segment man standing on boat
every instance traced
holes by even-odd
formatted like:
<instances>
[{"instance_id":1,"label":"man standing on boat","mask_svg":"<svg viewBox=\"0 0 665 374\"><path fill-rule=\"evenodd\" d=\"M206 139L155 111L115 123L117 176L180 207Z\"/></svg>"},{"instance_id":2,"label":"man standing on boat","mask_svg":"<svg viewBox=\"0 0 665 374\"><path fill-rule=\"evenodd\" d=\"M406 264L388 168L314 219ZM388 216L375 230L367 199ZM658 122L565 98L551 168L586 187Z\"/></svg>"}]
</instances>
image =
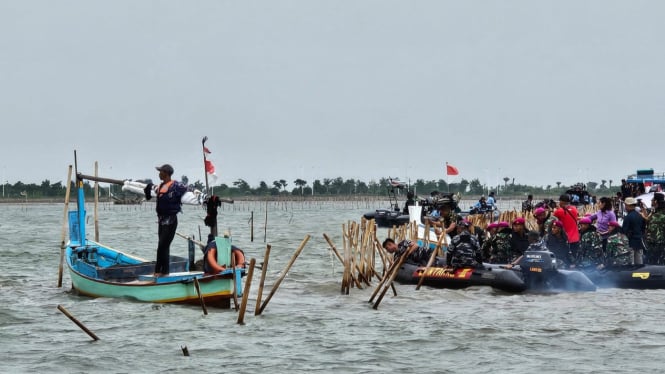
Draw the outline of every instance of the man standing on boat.
<instances>
[{"instance_id":1,"label":"man standing on boat","mask_svg":"<svg viewBox=\"0 0 665 374\"><path fill-rule=\"evenodd\" d=\"M636 209L638 202L636 198L632 197L627 197L624 202L627 214L623 221L622 227L622 231L627 237L629 241L629 245L633 254L633 264L643 264L643 250L644 248L642 240L646 225L643 217Z\"/></svg>"},{"instance_id":2,"label":"man standing on boat","mask_svg":"<svg viewBox=\"0 0 665 374\"><path fill-rule=\"evenodd\" d=\"M559 208L556 209L553 214L558 220L562 222L564 230L567 236L569 248L574 258L577 254L580 237L578 226L578 212L575 206L570 204L571 200L570 195L566 194L562 194L559 199Z\"/></svg>"},{"instance_id":3,"label":"man standing on boat","mask_svg":"<svg viewBox=\"0 0 665 374\"><path fill-rule=\"evenodd\" d=\"M647 227L645 235L647 246L647 263L650 264L665 265L665 194L656 191L651 202L652 211L647 220Z\"/></svg>"},{"instance_id":4,"label":"man standing on boat","mask_svg":"<svg viewBox=\"0 0 665 374\"><path fill-rule=\"evenodd\" d=\"M171 179L174 171L173 167L169 164L165 164L155 168L159 172L160 184L156 190L156 210L158 218L158 245L155 272L154 276L164 276L169 274L170 245L174 238L177 227L177 215L181 210L181 199L187 190L186 186L179 182ZM152 198L153 184L148 184L144 190L146 199L149 200Z\"/></svg>"}]
</instances>

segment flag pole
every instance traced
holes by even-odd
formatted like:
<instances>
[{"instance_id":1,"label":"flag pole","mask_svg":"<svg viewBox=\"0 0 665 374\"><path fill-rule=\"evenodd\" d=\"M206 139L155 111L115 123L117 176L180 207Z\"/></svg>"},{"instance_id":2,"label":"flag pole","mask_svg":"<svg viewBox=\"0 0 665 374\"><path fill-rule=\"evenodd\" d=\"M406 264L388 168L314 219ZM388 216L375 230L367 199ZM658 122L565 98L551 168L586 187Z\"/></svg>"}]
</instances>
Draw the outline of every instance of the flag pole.
<instances>
[{"instance_id":1,"label":"flag pole","mask_svg":"<svg viewBox=\"0 0 665 374\"><path fill-rule=\"evenodd\" d=\"M448 169L448 162L446 162L446 180L448 191L446 192L450 192L449 176Z\"/></svg>"},{"instance_id":2,"label":"flag pole","mask_svg":"<svg viewBox=\"0 0 665 374\"><path fill-rule=\"evenodd\" d=\"M205 184L205 191L206 195L210 196L210 194L208 178L207 167L206 169L207 164L205 148L205 143L208 139L208 137L204 136L202 140L202 146L203 162L204 166Z\"/></svg>"}]
</instances>

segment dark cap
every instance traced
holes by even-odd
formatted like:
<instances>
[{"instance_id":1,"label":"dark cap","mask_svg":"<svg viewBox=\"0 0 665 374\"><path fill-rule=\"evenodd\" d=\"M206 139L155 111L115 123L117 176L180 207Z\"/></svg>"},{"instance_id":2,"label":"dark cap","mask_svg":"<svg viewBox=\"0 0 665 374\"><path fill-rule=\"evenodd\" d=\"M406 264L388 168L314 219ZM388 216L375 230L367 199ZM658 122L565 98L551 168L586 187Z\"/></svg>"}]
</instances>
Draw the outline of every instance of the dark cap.
<instances>
[{"instance_id":1,"label":"dark cap","mask_svg":"<svg viewBox=\"0 0 665 374\"><path fill-rule=\"evenodd\" d=\"M174 170L172 166L168 164L165 164L161 166L157 166L156 169L157 170L161 172L163 172L169 175L170 177L174 172Z\"/></svg>"},{"instance_id":2,"label":"dark cap","mask_svg":"<svg viewBox=\"0 0 665 374\"><path fill-rule=\"evenodd\" d=\"M571 200L569 195L567 194L562 194L559 199L559 201L568 202L572 201Z\"/></svg>"},{"instance_id":3,"label":"dark cap","mask_svg":"<svg viewBox=\"0 0 665 374\"><path fill-rule=\"evenodd\" d=\"M467 229L470 225L470 222L468 220L464 219L464 220L459 221L457 224L462 227L467 227Z\"/></svg>"}]
</instances>

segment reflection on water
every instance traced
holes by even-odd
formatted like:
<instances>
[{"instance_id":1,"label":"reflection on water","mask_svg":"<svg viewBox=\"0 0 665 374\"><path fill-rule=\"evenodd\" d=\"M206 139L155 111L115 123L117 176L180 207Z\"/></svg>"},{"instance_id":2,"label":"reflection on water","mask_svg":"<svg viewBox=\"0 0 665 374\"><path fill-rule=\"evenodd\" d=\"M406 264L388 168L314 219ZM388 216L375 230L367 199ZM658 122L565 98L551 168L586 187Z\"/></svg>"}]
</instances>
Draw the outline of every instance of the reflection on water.
<instances>
[{"instance_id":1,"label":"reflection on water","mask_svg":"<svg viewBox=\"0 0 665 374\"><path fill-rule=\"evenodd\" d=\"M140 372L173 371L220 372L224 370L294 372L422 372L426 373L547 372L660 372L660 359L665 349L665 328L662 323L664 290L601 289L596 293L529 294L511 295L480 287L461 290L443 290L397 285L397 297L387 294L377 311L367 302L374 288L352 289L349 295L340 295L342 266L330 254L322 236L325 232L340 247L342 224L359 218L369 207L352 203L302 204L284 208L269 207L265 227L265 203L239 203L220 212L220 230L230 230L236 244L261 263L266 242L272 246L265 296L306 234L312 237L261 317L252 315L260 271L256 272L244 326L236 325L237 315L234 310L213 310L205 317L197 307L137 303L123 300L81 298L68 292L69 279L66 273L62 290L56 288L63 205L0 205L0 256L4 260L0 277L0 337L4 372ZM156 230L153 206L146 204L138 208L106 206L99 210L100 240L118 249L128 248L140 257L153 258L156 251ZM198 208L186 207L178 231L188 235L206 234L202 222L205 212ZM60 303L102 339L96 343L56 309ZM186 255L186 241L176 238L171 252ZM254 242L250 242L250 219L254 211ZM183 357L181 347L187 346L191 356ZM95 235L90 218L88 235Z\"/></svg>"}]
</instances>

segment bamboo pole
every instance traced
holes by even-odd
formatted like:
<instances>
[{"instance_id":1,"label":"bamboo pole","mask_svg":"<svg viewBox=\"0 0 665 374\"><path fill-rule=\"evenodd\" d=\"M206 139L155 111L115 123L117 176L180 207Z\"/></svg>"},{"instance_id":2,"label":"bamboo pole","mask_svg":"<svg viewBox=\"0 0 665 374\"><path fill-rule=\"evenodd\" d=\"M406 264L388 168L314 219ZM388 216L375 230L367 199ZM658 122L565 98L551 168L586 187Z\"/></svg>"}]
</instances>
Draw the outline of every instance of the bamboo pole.
<instances>
[{"instance_id":1,"label":"bamboo pole","mask_svg":"<svg viewBox=\"0 0 665 374\"><path fill-rule=\"evenodd\" d=\"M91 337L94 341L100 340L97 336L82 323L75 318L70 312L61 305L58 305L57 308L59 310L78 326Z\"/></svg>"},{"instance_id":2,"label":"bamboo pole","mask_svg":"<svg viewBox=\"0 0 665 374\"><path fill-rule=\"evenodd\" d=\"M264 243L266 242L267 238L267 231L268 213L268 201L266 200L265 216L264 227Z\"/></svg>"},{"instance_id":3,"label":"bamboo pole","mask_svg":"<svg viewBox=\"0 0 665 374\"><path fill-rule=\"evenodd\" d=\"M324 233L323 236L324 238L328 243L331 249L342 265L344 265L344 261L342 257L339 253L335 246L332 242L328 235ZM361 285L358 279L351 274L352 279L356 285L359 289L362 289ZM369 286L369 282L365 279L364 280Z\"/></svg>"},{"instance_id":4,"label":"bamboo pole","mask_svg":"<svg viewBox=\"0 0 665 374\"><path fill-rule=\"evenodd\" d=\"M447 241L445 232L442 232L441 236L440 236L436 246L432 252L432 253L424 270L421 272L419 280L417 285L416 290L419 290L425 278L425 275L428 270L432 265L433 264L437 254L442 245L442 242L447 244Z\"/></svg>"},{"instance_id":5,"label":"bamboo pole","mask_svg":"<svg viewBox=\"0 0 665 374\"><path fill-rule=\"evenodd\" d=\"M260 311L260 307L266 274L268 266L269 257L271 248L270 244L268 244L265 251L264 256L264 261L262 265L262 272L260 280L256 303L255 308L255 315L259 315Z\"/></svg>"},{"instance_id":6,"label":"bamboo pole","mask_svg":"<svg viewBox=\"0 0 665 374\"><path fill-rule=\"evenodd\" d=\"M194 283L195 289L199 298L199 299L204 315L206 315L208 314L207 309L205 305L204 299L201 292L200 287L198 280L198 278L194 278Z\"/></svg>"},{"instance_id":7,"label":"bamboo pole","mask_svg":"<svg viewBox=\"0 0 665 374\"><path fill-rule=\"evenodd\" d=\"M231 249L231 258L230 258L232 273L233 280L232 282L233 288L233 292L232 292L235 309L237 312L239 309L239 305L237 295L237 281L236 277L237 273L236 267L235 256L233 253L233 249Z\"/></svg>"},{"instance_id":8,"label":"bamboo pole","mask_svg":"<svg viewBox=\"0 0 665 374\"><path fill-rule=\"evenodd\" d=\"M388 269L383 278L371 296L368 302L372 303L374 299L377 295L381 289L386 283L391 276L395 269L398 266L399 262L398 260L394 260ZM389 282L392 283L392 280Z\"/></svg>"},{"instance_id":9,"label":"bamboo pole","mask_svg":"<svg viewBox=\"0 0 665 374\"><path fill-rule=\"evenodd\" d=\"M297 258L304 248L304 247L310 238L309 234L305 236L305 237L299 247L296 251L291 258L289 262L283 271L281 276L273 286L270 293L266 299L262 304L259 310L259 314L261 314L275 293L282 281Z\"/></svg>"},{"instance_id":10,"label":"bamboo pole","mask_svg":"<svg viewBox=\"0 0 665 374\"><path fill-rule=\"evenodd\" d=\"M72 166L73 165L69 165L68 171L66 192L64 204L63 218L63 222L61 234L60 255L60 259L58 269L58 279L57 286L58 288L62 287L63 267L64 258L66 243L65 245L65 240L68 227L68 207L70 196L71 188Z\"/></svg>"},{"instance_id":11,"label":"bamboo pole","mask_svg":"<svg viewBox=\"0 0 665 374\"><path fill-rule=\"evenodd\" d=\"M237 323L244 326L244 317L246 309L252 281L254 269L256 261L253 257L250 261L248 272L245 283L242 300Z\"/></svg>"},{"instance_id":12,"label":"bamboo pole","mask_svg":"<svg viewBox=\"0 0 665 374\"><path fill-rule=\"evenodd\" d=\"M98 214L99 192L99 182L95 180L94 187L94 223L95 241L99 243L99 221ZM94 168L95 177L98 177L98 163L99 162L95 161Z\"/></svg>"},{"instance_id":13,"label":"bamboo pole","mask_svg":"<svg viewBox=\"0 0 665 374\"><path fill-rule=\"evenodd\" d=\"M254 213L255 212L251 211L250 226L250 242L253 242L254 240Z\"/></svg>"},{"instance_id":14,"label":"bamboo pole","mask_svg":"<svg viewBox=\"0 0 665 374\"><path fill-rule=\"evenodd\" d=\"M397 265L393 270L389 277L386 277L388 280L377 300L373 306L373 309L377 309L385 294L392 284L395 278L398 273L400 268L412 251L406 250L399 259L396 263Z\"/></svg>"}]
</instances>

